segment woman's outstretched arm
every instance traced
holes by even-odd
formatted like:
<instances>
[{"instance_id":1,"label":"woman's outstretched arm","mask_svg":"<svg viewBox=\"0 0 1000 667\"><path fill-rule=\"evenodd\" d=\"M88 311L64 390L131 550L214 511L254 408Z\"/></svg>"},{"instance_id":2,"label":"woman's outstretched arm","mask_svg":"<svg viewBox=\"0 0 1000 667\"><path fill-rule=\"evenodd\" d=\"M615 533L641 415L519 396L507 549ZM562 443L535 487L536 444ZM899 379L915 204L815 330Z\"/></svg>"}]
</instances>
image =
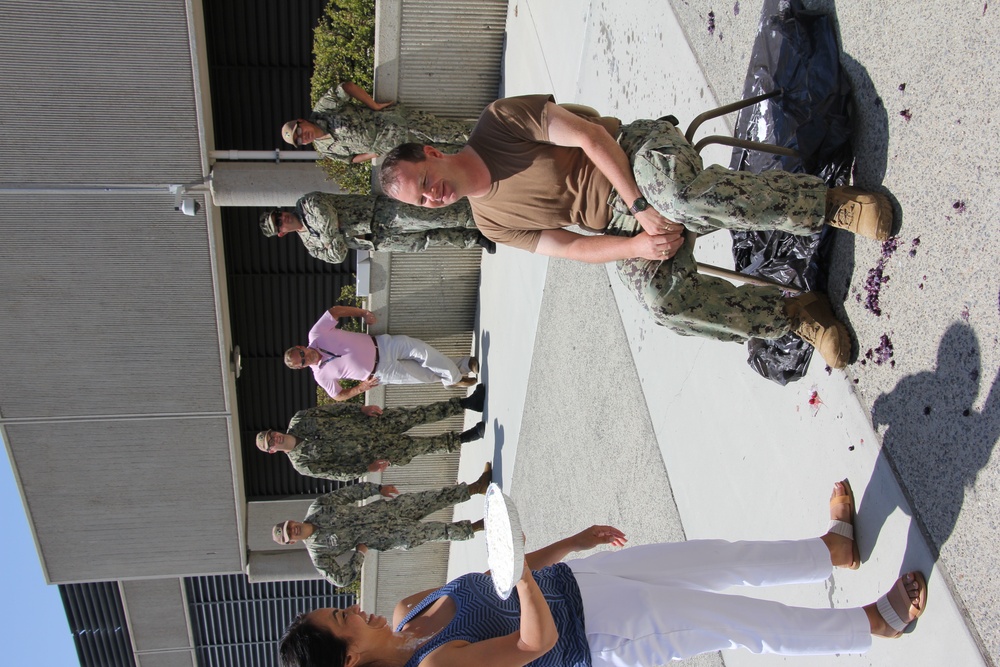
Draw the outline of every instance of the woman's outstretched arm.
<instances>
[{"instance_id":1,"label":"woman's outstretched arm","mask_svg":"<svg viewBox=\"0 0 1000 667\"><path fill-rule=\"evenodd\" d=\"M532 570L538 570L561 561L572 552L588 550L603 544L610 544L621 547L628 541L623 532L611 526L601 525L595 525L576 534L553 543L526 555L526 560Z\"/></svg>"}]
</instances>

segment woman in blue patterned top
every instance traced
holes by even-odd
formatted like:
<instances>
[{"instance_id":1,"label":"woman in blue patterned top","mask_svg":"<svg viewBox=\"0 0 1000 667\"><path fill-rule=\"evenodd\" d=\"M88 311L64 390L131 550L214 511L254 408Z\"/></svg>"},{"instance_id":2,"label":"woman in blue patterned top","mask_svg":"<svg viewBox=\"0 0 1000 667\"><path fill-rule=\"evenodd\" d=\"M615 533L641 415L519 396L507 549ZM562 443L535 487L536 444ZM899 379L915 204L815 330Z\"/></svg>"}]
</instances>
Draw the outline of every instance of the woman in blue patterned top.
<instances>
[{"instance_id":1,"label":"woman in blue patterned top","mask_svg":"<svg viewBox=\"0 0 1000 667\"><path fill-rule=\"evenodd\" d=\"M647 545L560 562L568 554L605 544L625 546L625 534L609 526L595 526L527 555L515 595L504 601L495 594L488 574L467 574L435 590L421 592L398 602L394 615L395 632L385 618L361 612L357 605L346 610L322 609L298 616L281 640L280 655L285 667L523 667L633 667L657 665L720 649L742 647L756 653L811 655L866 652L873 636L896 637L925 610L927 584L919 572L906 573L879 602L852 609L817 609L790 607L780 603L719 593L732 585L758 586L825 581L835 567L858 568L861 559L853 537L854 501L848 481L835 484L830 504L831 526L822 537L795 541L764 542L705 540Z\"/></svg>"}]
</instances>

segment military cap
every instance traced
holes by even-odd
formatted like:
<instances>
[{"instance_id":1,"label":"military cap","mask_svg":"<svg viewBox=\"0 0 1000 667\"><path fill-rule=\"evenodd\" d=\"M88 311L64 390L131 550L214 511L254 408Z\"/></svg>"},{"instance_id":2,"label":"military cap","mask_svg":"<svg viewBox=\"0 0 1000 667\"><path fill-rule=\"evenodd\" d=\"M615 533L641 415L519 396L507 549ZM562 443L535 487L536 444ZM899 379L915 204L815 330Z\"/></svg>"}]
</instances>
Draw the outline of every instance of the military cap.
<instances>
[{"instance_id":1,"label":"military cap","mask_svg":"<svg viewBox=\"0 0 1000 667\"><path fill-rule=\"evenodd\" d=\"M265 236L270 237L277 236L278 232L277 226L275 220L275 215L279 211L276 209L262 213L259 220L259 225Z\"/></svg>"},{"instance_id":2,"label":"military cap","mask_svg":"<svg viewBox=\"0 0 1000 667\"><path fill-rule=\"evenodd\" d=\"M277 543L286 545L290 543L290 537L288 533L288 525L291 520L286 520L285 522L279 523L274 526L272 532L272 539Z\"/></svg>"},{"instance_id":3,"label":"military cap","mask_svg":"<svg viewBox=\"0 0 1000 667\"><path fill-rule=\"evenodd\" d=\"M275 431L269 428L268 430L259 432L256 437L256 447L263 452L269 452L271 436Z\"/></svg>"},{"instance_id":4,"label":"military cap","mask_svg":"<svg viewBox=\"0 0 1000 667\"><path fill-rule=\"evenodd\" d=\"M295 131L299 121L295 120L285 123L282 128L281 134L284 141L294 146L299 146L295 141Z\"/></svg>"}]
</instances>

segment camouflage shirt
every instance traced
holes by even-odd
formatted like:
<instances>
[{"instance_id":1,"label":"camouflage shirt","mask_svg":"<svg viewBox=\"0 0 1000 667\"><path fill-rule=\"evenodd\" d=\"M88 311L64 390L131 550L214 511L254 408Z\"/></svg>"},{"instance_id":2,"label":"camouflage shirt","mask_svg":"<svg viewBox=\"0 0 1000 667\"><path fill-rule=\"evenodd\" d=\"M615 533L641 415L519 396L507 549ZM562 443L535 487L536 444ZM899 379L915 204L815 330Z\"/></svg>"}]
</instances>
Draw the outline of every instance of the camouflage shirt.
<instances>
[{"instance_id":1,"label":"camouflage shirt","mask_svg":"<svg viewBox=\"0 0 1000 667\"><path fill-rule=\"evenodd\" d=\"M356 544L368 542L351 541L359 532L350 528L356 519L362 524L360 515L365 509L357 506L356 502L379 494L379 485L364 482L359 484L345 487L319 497L311 504L304 521L316 527L314 533L303 541L314 565L334 586L343 587L349 585L359 576L365 555L355 550ZM337 561L337 557L354 550L348 561L343 563Z\"/></svg>"},{"instance_id":2,"label":"camouflage shirt","mask_svg":"<svg viewBox=\"0 0 1000 667\"><path fill-rule=\"evenodd\" d=\"M375 419L362 414L360 405L342 403L319 406L297 412L290 421L287 433L301 440L287 455L294 468L303 475L339 481L348 481L366 474L368 465L380 458L372 429L377 423Z\"/></svg>"},{"instance_id":3,"label":"camouflage shirt","mask_svg":"<svg viewBox=\"0 0 1000 667\"><path fill-rule=\"evenodd\" d=\"M330 138L318 139L313 142L313 148L325 157L342 162L350 162L354 156L367 153L383 154L402 143L413 142L432 144L457 149L466 143L475 121L445 119L396 104L380 111L372 110L362 104L356 104L340 85L326 93L315 106L309 120L330 134Z\"/></svg>"},{"instance_id":4,"label":"camouflage shirt","mask_svg":"<svg viewBox=\"0 0 1000 667\"><path fill-rule=\"evenodd\" d=\"M298 234L309 254L322 261L338 264L345 260L349 249L374 251L374 247L369 237L372 231L372 220L377 196L347 195L313 192L301 197L296 204L296 213L304 227Z\"/></svg>"},{"instance_id":5,"label":"camouflage shirt","mask_svg":"<svg viewBox=\"0 0 1000 667\"><path fill-rule=\"evenodd\" d=\"M379 486L365 482L318 497L311 505L304 521L314 526L314 533L303 540L314 565L330 582L339 587L347 586L359 576L365 556L356 550L358 543L379 551L411 548L429 541L458 540L471 539L475 533L471 522L463 521L452 524L419 520L433 512L469 499L470 493L467 485L462 483L440 489L404 494L390 500L379 499L364 506L357 506L356 501L363 500L379 493Z\"/></svg>"},{"instance_id":6,"label":"camouflage shirt","mask_svg":"<svg viewBox=\"0 0 1000 667\"><path fill-rule=\"evenodd\" d=\"M451 432L429 437L413 437L402 434L415 426L462 414L464 409L459 399L455 398L412 408L387 408L380 416L370 417L364 414L358 404L341 403L314 407L296 413L290 423L287 432L301 441L287 454L294 468L303 475L333 480L347 481L367 474L367 466L379 459L387 459L396 465L406 465L414 456L440 451L453 451L461 445L458 435Z\"/></svg>"},{"instance_id":7,"label":"camouflage shirt","mask_svg":"<svg viewBox=\"0 0 1000 667\"><path fill-rule=\"evenodd\" d=\"M310 255L322 261L337 263L343 262L349 249L375 251L385 248L397 251L414 251L439 244L422 237L410 247L403 242L389 246L395 233L416 233L447 229L459 229L476 230L470 206L466 199L446 207L431 209L401 203L381 195L341 195L314 191L300 198L296 205L296 213L305 228L297 232ZM469 245L475 248L475 236Z\"/></svg>"}]
</instances>

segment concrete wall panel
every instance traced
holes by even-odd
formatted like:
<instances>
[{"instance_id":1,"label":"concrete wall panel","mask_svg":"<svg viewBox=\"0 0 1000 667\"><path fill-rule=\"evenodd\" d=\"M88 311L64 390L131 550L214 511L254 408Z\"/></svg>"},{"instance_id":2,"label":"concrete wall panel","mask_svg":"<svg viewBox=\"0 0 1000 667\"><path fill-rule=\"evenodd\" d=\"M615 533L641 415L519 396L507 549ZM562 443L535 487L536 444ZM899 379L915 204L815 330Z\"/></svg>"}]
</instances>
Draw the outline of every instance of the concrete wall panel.
<instances>
[{"instance_id":1,"label":"concrete wall panel","mask_svg":"<svg viewBox=\"0 0 1000 667\"><path fill-rule=\"evenodd\" d=\"M0 414L4 419L137 414L167 414L226 410L221 376L226 362L220 359L218 318L208 227L203 213L191 218L173 211L173 197L112 195L58 196L45 201L0 194L0 210L5 211L4 239L0 247L0 311L5 315L0 321L0 364L15 382L0 383Z\"/></svg>"},{"instance_id":2,"label":"concrete wall panel","mask_svg":"<svg viewBox=\"0 0 1000 667\"><path fill-rule=\"evenodd\" d=\"M3 64L5 95L0 96L0 183L185 183L202 177L202 161L188 25L184 0L131 0L125 3L96 0L64 0L49 3L32 0L4 0L0 25L0 60Z\"/></svg>"},{"instance_id":3,"label":"concrete wall panel","mask_svg":"<svg viewBox=\"0 0 1000 667\"><path fill-rule=\"evenodd\" d=\"M129 627L135 651L139 654L152 651L193 651L193 641L189 631L186 610L186 601L182 580L171 578L120 582L120 588L124 604L127 611Z\"/></svg>"},{"instance_id":4,"label":"concrete wall panel","mask_svg":"<svg viewBox=\"0 0 1000 667\"><path fill-rule=\"evenodd\" d=\"M239 572L242 568L242 552L230 450L230 423L225 417L201 418L7 424L7 443L18 474L48 582L59 583Z\"/></svg>"}]
</instances>

